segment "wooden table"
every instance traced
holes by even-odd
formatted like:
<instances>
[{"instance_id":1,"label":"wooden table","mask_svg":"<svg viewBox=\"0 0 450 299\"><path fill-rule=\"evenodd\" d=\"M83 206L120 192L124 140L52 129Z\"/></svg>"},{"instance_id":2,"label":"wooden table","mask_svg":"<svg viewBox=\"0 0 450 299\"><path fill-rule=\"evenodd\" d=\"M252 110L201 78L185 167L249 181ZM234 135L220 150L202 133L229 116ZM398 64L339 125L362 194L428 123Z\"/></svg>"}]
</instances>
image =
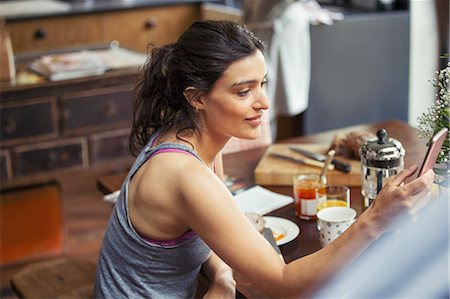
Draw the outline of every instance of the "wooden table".
<instances>
[{"instance_id":1,"label":"wooden table","mask_svg":"<svg viewBox=\"0 0 450 299\"><path fill-rule=\"evenodd\" d=\"M406 154L404 159L405 167L415 164L419 164L425 154L426 150L425 141L419 139L416 129L410 126L405 122L396 120L388 120L377 123L355 126L334 130L312 135L293 138L283 141L283 143L330 143L336 133L346 133L357 130L365 130L375 133L378 129L383 128L387 130L389 137L395 138L401 142L406 151ZM294 240L280 247L282 253L286 262L288 262L311 253L321 248L315 220L301 220L295 216L294 211L293 204L290 204L267 215L281 217L294 221L299 227L301 232L299 236ZM241 178L250 184L254 182L254 171L260 159L268 147L263 147L237 153L229 154L224 156L224 165L225 173L230 176ZM108 193L119 189L126 174L116 174L99 178L97 184L100 191ZM260 297L262 293L249 283L242 277L238 273L235 277L238 284L238 290L244 295L249 298ZM351 187L351 207L355 209L359 215L362 210L362 197L360 193L361 187ZM293 196L292 187L282 186L263 186L275 192Z\"/></svg>"}]
</instances>

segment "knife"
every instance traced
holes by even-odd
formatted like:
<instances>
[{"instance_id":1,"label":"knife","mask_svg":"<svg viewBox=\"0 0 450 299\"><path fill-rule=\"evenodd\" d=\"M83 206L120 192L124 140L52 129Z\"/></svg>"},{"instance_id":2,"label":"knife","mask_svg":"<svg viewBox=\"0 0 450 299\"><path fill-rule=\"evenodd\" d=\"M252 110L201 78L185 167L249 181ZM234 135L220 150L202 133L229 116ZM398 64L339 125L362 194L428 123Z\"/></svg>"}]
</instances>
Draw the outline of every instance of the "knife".
<instances>
[{"instance_id":1,"label":"knife","mask_svg":"<svg viewBox=\"0 0 450 299\"><path fill-rule=\"evenodd\" d=\"M323 162L318 161L310 159L301 159L297 158L287 155L271 152L270 155L271 156L276 157L282 159L288 160L299 164L303 164L313 166L320 168L323 168L324 164ZM330 164L328 167L328 170L332 170L336 167L335 166Z\"/></svg>"},{"instance_id":2,"label":"knife","mask_svg":"<svg viewBox=\"0 0 450 299\"><path fill-rule=\"evenodd\" d=\"M283 256L279 247L276 243L276 240L275 240L271 229L266 227L265 227L263 231L263 235L268 242L269 242L280 257L283 261L284 260Z\"/></svg>"},{"instance_id":3,"label":"knife","mask_svg":"<svg viewBox=\"0 0 450 299\"><path fill-rule=\"evenodd\" d=\"M309 151L299 147L290 147L290 151L291 150L295 152L300 153L305 156L309 158L313 159L317 161L321 161L322 162L326 160L327 156L319 153ZM335 166L336 169L345 172L350 172L351 170L351 164L335 159L333 159L331 163Z\"/></svg>"}]
</instances>

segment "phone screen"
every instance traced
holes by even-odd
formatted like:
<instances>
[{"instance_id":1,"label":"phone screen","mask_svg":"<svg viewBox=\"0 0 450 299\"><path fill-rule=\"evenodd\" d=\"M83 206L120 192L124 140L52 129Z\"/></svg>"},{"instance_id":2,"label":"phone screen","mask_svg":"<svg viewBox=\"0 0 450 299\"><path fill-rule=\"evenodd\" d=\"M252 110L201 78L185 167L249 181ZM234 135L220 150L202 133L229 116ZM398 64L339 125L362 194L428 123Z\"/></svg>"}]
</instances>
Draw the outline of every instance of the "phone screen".
<instances>
[{"instance_id":1,"label":"phone screen","mask_svg":"<svg viewBox=\"0 0 450 299\"><path fill-rule=\"evenodd\" d=\"M425 173L429 169L433 167L435 163L442 146L443 143L446 137L448 132L448 128L442 128L441 130L436 133L430 141L426 155L418 173L418 177L419 177Z\"/></svg>"}]
</instances>

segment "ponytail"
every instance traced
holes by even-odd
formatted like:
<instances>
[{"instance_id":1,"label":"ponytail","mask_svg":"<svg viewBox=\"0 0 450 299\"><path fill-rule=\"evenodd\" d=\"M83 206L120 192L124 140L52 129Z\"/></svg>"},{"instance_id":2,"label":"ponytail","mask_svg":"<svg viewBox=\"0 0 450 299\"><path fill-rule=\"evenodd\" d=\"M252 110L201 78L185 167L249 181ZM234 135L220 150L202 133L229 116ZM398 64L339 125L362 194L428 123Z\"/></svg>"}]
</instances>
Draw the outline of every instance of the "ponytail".
<instances>
[{"instance_id":1,"label":"ponytail","mask_svg":"<svg viewBox=\"0 0 450 299\"><path fill-rule=\"evenodd\" d=\"M137 155L142 148L148 141L153 132L164 126L167 116L171 114L168 104L168 100L170 97L170 87L168 83L167 74L169 60L175 44L169 44L159 48L154 47L142 70L142 72L134 91L132 128L129 143L129 147L132 154Z\"/></svg>"}]
</instances>

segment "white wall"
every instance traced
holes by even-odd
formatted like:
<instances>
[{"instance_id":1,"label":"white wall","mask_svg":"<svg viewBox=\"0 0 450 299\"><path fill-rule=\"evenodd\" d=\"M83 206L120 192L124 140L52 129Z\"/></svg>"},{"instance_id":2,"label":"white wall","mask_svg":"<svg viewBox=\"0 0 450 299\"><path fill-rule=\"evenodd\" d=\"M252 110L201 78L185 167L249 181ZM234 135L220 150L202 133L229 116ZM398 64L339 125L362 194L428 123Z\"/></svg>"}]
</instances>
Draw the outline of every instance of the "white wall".
<instances>
[{"instance_id":1,"label":"white wall","mask_svg":"<svg viewBox=\"0 0 450 299\"><path fill-rule=\"evenodd\" d=\"M409 102L408 121L410 125L417 126L417 117L427 110L435 100L435 89L429 81L435 77L435 73L439 67L439 63L438 56L444 53L439 53L438 44L438 31L435 10L435 5L433 0L412 0L410 3L410 63L409 86Z\"/></svg>"}]
</instances>

